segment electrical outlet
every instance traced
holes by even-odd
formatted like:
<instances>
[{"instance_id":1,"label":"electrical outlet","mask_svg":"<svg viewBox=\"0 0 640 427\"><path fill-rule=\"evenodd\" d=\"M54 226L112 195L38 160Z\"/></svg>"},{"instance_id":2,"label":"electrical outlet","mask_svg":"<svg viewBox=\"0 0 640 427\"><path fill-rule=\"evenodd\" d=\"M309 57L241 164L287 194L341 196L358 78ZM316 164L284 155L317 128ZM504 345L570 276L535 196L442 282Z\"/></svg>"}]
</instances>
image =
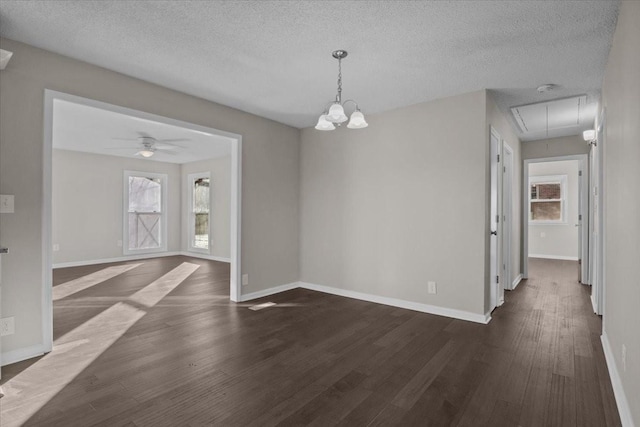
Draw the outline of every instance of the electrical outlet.
<instances>
[{"instance_id":1,"label":"electrical outlet","mask_svg":"<svg viewBox=\"0 0 640 427\"><path fill-rule=\"evenodd\" d=\"M53 244L53 251L56 252L60 250L60 248L59 244Z\"/></svg>"},{"instance_id":2,"label":"electrical outlet","mask_svg":"<svg viewBox=\"0 0 640 427\"><path fill-rule=\"evenodd\" d=\"M437 292L437 286L435 281L429 281L428 284L428 294L436 294Z\"/></svg>"},{"instance_id":3,"label":"electrical outlet","mask_svg":"<svg viewBox=\"0 0 640 427\"><path fill-rule=\"evenodd\" d=\"M243 274L242 277L242 285L245 286L249 284L249 278L248 274Z\"/></svg>"},{"instance_id":4,"label":"electrical outlet","mask_svg":"<svg viewBox=\"0 0 640 427\"><path fill-rule=\"evenodd\" d=\"M12 195L0 195L0 213L14 213L14 196Z\"/></svg>"},{"instance_id":5,"label":"electrical outlet","mask_svg":"<svg viewBox=\"0 0 640 427\"><path fill-rule=\"evenodd\" d=\"M626 359L627 349L625 344L622 344L621 356L622 360L623 371L627 372L626 371Z\"/></svg>"},{"instance_id":6,"label":"electrical outlet","mask_svg":"<svg viewBox=\"0 0 640 427\"><path fill-rule=\"evenodd\" d=\"M11 335L15 333L15 328L14 317L9 317L1 319L0 320L0 336L4 336Z\"/></svg>"}]
</instances>

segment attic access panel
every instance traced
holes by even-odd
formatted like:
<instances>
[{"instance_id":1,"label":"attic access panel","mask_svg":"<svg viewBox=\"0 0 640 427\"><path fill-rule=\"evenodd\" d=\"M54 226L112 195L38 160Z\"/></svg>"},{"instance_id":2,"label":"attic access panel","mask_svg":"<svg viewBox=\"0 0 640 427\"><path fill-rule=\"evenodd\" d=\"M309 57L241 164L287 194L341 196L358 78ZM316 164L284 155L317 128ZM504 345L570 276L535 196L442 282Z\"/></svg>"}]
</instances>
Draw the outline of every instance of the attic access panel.
<instances>
[{"instance_id":1,"label":"attic access panel","mask_svg":"<svg viewBox=\"0 0 640 427\"><path fill-rule=\"evenodd\" d=\"M585 119L586 114L587 96L582 94L581 96L567 98L513 107L511 109L514 118L523 134L528 135L547 135L549 131L578 129Z\"/></svg>"}]
</instances>

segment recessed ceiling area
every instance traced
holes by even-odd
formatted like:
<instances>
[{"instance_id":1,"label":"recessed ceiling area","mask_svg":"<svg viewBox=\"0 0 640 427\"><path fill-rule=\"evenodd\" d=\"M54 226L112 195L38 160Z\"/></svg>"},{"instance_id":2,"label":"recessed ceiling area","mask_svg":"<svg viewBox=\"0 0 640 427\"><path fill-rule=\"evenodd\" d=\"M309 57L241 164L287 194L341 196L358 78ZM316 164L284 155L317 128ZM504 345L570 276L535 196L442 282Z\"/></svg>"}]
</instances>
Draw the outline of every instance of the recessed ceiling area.
<instances>
[{"instance_id":1,"label":"recessed ceiling area","mask_svg":"<svg viewBox=\"0 0 640 427\"><path fill-rule=\"evenodd\" d=\"M597 110L597 102L587 103L587 95L524 105L511 108L511 113L521 132L520 140L527 141L581 134L584 130L592 128Z\"/></svg>"},{"instance_id":2,"label":"recessed ceiling area","mask_svg":"<svg viewBox=\"0 0 640 427\"><path fill-rule=\"evenodd\" d=\"M323 108L336 94L336 64L330 52L343 48L350 53L343 63L344 98L356 99L365 115L487 88L494 91L499 106L506 115L513 106L585 94L597 100L617 16L619 1L253 1L184 2L180 1L23 1L3 0L0 12L0 35L299 128L314 126ZM535 89L545 83L558 84L559 90L541 94Z\"/></svg>"},{"instance_id":3,"label":"recessed ceiling area","mask_svg":"<svg viewBox=\"0 0 640 427\"><path fill-rule=\"evenodd\" d=\"M210 134L190 129L135 117L64 100L56 99L54 103L53 116L53 148L67 150L156 161L180 164L230 155L232 139L223 136ZM149 159L135 154L144 149L141 139L143 135L157 139L159 148Z\"/></svg>"}]
</instances>

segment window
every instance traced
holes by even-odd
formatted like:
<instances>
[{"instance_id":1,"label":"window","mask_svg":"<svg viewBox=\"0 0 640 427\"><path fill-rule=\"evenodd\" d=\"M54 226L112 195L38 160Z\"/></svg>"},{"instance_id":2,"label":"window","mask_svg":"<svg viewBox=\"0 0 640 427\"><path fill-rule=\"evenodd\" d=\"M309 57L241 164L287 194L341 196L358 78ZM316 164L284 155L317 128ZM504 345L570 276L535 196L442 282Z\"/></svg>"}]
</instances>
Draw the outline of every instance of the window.
<instances>
[{"instance_id":1,"label":"window","mask_svg":"<svg viewBox=\"0 0 640 427\"><path fill-rule=\"evenodd\" d=\"M167 175L141 172L125 171L124 176L124 249L124 254L157 252L166 251L166 191Z\"/></svg>"},{"instance_id":2,"label":"window","mask_svg":"<svg viewBox=\"0 0 640 427\"><path fill-rule=\"evenodd\" d=\"M209 253L210 245L210 208L211 204L210 195L210 173L198 173L188 175L189 217L189 249L192 251Z\"/></svg>"},{"instance_id":3,"label":"window","mask_svg":"<svg viewBox=\"0 0 640 427\"><path fill-rule=\"evenodd\" d=\"M566 175L560 175L556 176L540 176L530 177L529 182L529 221L533 223L556 223L560 224L566 222L565 206L566 190Z\"/></svg>"}]
</instances>

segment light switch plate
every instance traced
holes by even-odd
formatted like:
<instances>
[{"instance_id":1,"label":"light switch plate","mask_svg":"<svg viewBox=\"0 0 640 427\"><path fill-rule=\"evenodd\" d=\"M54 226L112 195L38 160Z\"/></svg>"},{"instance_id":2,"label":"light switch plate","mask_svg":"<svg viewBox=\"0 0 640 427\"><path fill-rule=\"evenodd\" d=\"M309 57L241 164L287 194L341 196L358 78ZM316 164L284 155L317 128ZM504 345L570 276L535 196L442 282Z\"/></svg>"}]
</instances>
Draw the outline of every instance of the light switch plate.
<instances>
[{"instance_id":1,"label":"light switch plate","mask_svg":"<svg viewBox=\"0 0 640 427\"><path fill-rule=\"evenodd\" d=\"M14 195L0 195L0 213L14 213Z\"/></svg>"}]
</instances>

